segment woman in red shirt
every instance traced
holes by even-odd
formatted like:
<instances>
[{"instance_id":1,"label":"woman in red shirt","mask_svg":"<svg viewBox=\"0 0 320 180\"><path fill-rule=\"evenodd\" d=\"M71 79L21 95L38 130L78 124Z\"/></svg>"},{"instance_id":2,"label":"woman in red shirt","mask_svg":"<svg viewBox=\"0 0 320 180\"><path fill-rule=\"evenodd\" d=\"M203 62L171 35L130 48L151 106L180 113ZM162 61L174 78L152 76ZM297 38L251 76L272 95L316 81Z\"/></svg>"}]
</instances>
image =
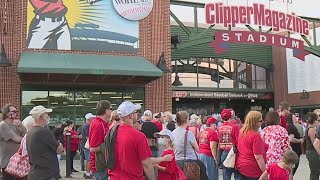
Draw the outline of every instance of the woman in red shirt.
<instances>
[{"instance_id":1,"label":"woman in red shirt","mask_svg":"<svg viewBox=\"0 0 320 180\"><path fill-rule=\"evenodd\" d=\"M74 122L70 120L67 120L66 122L66 126L64 130L65 139L64 142L64 146L66 149L66 135L67 131L69 131L71 132L70 141L70 146L71 152L70 156L71 168L71 172L78 172L78 171L74 169L73 162L73 160L77 152L79 143L79 136L77 132L73 129L74 125Z\"/></svg>"},{"instance_id":2,"label":"woman in red shirt","mask_svg":"<svg viewBox=\"0 0 320 180\"><path fill-rule=\"evenodd\" d=\"M217 124L217 120L215 118L211 117L207 119L206 125L206 129L200 133L199 148L199 159L203 162L206 167L207 174L209 179L212 180L218 180L218 172L217 159L216 161L217 155L217 147L219 140L218 135L216 131Z\"/></svg>"},{"instance_id":3,"label":"woman in red shirt","mask_svg":"<svg viewBox=\"0 0 320 180\"><path fill-rule=\"evenodd\" d=\"M251 111L247 114L244 125L241 129L238 137L237 144L237 149L238 149L236 161L236 167L241 175L243 180L248 180L246 179L254 180L258 180L262 173L266 170L265 157L267 145L263 141L259 135L258 130L262 123L262 114L257 111Z\"/></svg>"}]
</instances>

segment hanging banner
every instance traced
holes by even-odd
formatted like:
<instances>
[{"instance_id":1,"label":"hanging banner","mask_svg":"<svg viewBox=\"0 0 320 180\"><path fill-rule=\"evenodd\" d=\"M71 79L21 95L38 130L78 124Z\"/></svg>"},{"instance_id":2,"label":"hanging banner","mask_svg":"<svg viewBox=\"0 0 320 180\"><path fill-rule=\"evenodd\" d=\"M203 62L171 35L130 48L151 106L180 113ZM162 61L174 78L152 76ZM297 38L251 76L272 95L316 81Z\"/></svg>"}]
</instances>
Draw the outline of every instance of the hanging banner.
<instances>
[{"instance_id":1,"label":"hanging banner","mask_svg":"<svg viewBox=\"0 0 320 180\"><path fill-rule=\"evenodd\" d=\"M287 48L293 49L293 56L303 61L305 60L305 56L309 54L309 53L304 50L304 43L303 41L280 35L259 32L241 31L216 31L215 34L215 39L213 42L209 43L209 46L214 47L215 51L217 54L224 53L228 51L230 47L230 43L234 43L255 44L269 45Z\"/></svg>"},{"instance_id":2,"label":"hanging banner","mask_svg":"<svg viewBox=\"0 0 320 180\"><path fill-rule=\"evenodd\" d=\"M226 99L270 99L268 100L273 99L273 94L271 93L251 93L231 92L216 92L196 91L173 91L172 93L172 97L175 98L207 98Z\"/></svg>"},{"instance_id":3,"label":"hanging banner","mask_svg":"<svg viewBox=\"0 0 320 180\"><path fill-rule=\"evenodd\" d=\"M260 26L264 26L271 27L273 31L277 31L284 30L292 32L296 32L305 35L309 35L310 30L309 25L309 21L297 16L293 13L289 14L282 12L274 10L267 9L264 4L258 4L254 2L252 6L238 6L234 5L230 6L223 5L223 3L209 3L205 5L206 23L209 24L221 24L225 27L229 26L234 27L238 24L250 25L252 24Z\"/></svg>"}]
</instances>

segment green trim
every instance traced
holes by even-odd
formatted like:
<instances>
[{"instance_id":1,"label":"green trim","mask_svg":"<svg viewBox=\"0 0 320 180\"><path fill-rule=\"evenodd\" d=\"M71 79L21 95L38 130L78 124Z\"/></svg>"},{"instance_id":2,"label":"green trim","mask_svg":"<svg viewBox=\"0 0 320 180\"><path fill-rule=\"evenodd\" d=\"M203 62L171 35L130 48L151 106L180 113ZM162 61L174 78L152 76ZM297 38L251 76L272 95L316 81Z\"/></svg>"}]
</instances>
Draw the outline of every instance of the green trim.
<instances>
[{"instance_id":1,"label":"green trim","mask_svg":"<svg viewBox=\"0 0 320 180\"><path fill-rule=\"evenodd\" d=\"M241 61L259 66L265 68L269 68L272 63L272 46L261 45L247 44L230 44L230 48L228 52L219 54L216 54L214 48L209 46L210 42L214 41L214 35L215 29L212 29L213 26L208 28L198 28L198 34L192 34L190 35L183 30L184 29L177 25L171 25L171 35L180 35L182 43L178 44L176 49L172 49L172 53L171 60L187 59L194 58L223 58ZM186 27L190 32L194 32L195 27Z\"/></svg>"},{"instance_id":2,"label":"green trim","mask_svg":"<svg viewBox=\"0 0 320 180\"><path fill-rule=\"evenodd\" d=\"M146 59L142 57L132 56L115 56L97 55L75 54L53 53L45 53L27 52L23 52L21 56L17 69L18 73L42 73L65 74L81 74L104 75L113 75L134 76L157 77L162 77L163 72L159 69L153 64Z\"/></svg>"}]
</instances>

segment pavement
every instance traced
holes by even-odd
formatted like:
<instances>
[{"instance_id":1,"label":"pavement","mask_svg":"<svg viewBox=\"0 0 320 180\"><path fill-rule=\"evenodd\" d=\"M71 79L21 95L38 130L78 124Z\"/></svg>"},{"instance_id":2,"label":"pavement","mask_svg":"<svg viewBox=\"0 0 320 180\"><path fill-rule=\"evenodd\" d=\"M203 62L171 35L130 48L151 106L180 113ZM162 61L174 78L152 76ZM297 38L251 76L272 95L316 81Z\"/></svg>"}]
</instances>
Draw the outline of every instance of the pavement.
<instances>
[{"instance_id":1,"label":"pavement","mask_svg":"<svg viewBox=\"0 0 320 180\"><path fill-rule=\"evenodd\" d=\"M303 180L308 179L310 171L309 168L308 164L308 160L306 159L305 155L301 155L300 160L300 164L296 173L294 177L294 180ZM61 175L63 180L70 179L77 180L84 179L83 177L83 173L85 172L74 173L72 174L72 178L65 178L65 170L66 165L64 160L63 159L60 163ZM77 170L81 170L80 162L79 160L75 160L74 163L74 168ZM222 180L222 171L220 171L219 174L219 179Z\"/></svg>"}]
</instances>

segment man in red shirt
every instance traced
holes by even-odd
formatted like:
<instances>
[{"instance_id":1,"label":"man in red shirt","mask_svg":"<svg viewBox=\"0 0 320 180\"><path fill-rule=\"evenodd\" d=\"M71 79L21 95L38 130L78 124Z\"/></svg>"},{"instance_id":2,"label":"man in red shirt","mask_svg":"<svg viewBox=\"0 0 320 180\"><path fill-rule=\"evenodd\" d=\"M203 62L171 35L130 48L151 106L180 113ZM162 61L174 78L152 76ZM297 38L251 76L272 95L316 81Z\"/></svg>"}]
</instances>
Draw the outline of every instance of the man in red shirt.
<instances>
[{"instance_id":1,"label":"man in red shirt","mask_svg":"<svg viewBox=\"0 0 320 180\"><path fill-rule=\"evenodd\" d=\"M117 110L118 114L122 121L122 122L118 129L115 139L115 147L114 153L115 157L114 162L114 167L111 169L109 169L110 180L145 180L143 173L144 172L149 180L155 180L155 176L151 158L152 154L150 149L145 135L141 132L133 128L133 124L137 121L137 110L141 108L141 105L136 105L129 101L125 101L119 106Z\"/></svg>"},{"instance_id":2,"label":"man in red shirt","mask_svg":"<svg viewBox=\"0 0 320 180\"><path fill-rule=\"evenodd\" d=\"M90 168L91 170L94 174L96 180L108 180L108 176L106 167L105 167L101 169L97 169L96 158L97 156L101 156L104 157L103 152L101 152L100 146L104 141L104 139L106 135L109 130L109 126L108 121L111 117L112 107L110 102L105 100L101 100L97 105L96 107L96 111L97 117L91 122L89 130L89 136L90 158ZM106 162L102 162L102 164L104 163Z\"/></svg>"},{"instance_id":3,"label":"man in red shirt","mask_svg":"<svg viewBox=\"0 0 320 180\"><path fill-rule=\"evenodd\" d=\"M222 125L218 127L219 142L220 148L223 151L221 157L221 164L225 160L230 150L236 142L236 140L239 134L239 126L230 122L232 117L232 112L228 109L223 109L221 113L221 117L223 121ZM226 180L230 180L231 178L232 173L234 173L235 177L236 180L240 178L238 173L235 169L231 168L227 168L223 166L223 179Z\"/></svg>"},{"instance_id":4,"label":"man in red shirt","mask_svg":"<svg viewBox=\"0 0 320 180\"><path fill-rule=\"evenodd\" d=\"M290 112L291 108L289 103L285 102L281 102L279 105L278 113L279 113L281 119L281 123L280 123L282 127L285 127L283 128L287 129L286 118L286 116L290 114Z\"/></svg>"}]
</instances>

